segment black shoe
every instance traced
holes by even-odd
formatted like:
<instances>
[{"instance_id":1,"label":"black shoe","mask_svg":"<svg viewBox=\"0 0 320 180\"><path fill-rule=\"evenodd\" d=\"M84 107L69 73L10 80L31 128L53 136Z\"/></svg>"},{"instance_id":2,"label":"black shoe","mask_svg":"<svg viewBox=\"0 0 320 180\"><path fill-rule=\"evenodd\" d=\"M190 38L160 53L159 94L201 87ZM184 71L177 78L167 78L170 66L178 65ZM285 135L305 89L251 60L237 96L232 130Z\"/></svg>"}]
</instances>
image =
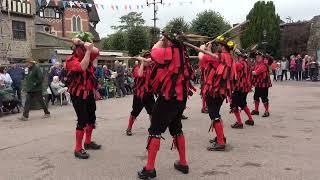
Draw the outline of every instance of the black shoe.
<instances>
[{"instance_id":1,"label":"black shoe","mask_svg":"<svg viewBox=\"0 0 320 180\"><path fill-rule=\"evenodd\" d=\"M131 129L127 129L126 132L127 137L128 136L132 136L133 135Z\"/></svg>"},{"instance_id":2,"label":"black shoe","mask_svg":"<svg viewBox=\"0 0 320 180\"><path fill-rule=\"evenodd\" d=\"M138 173L138 178L141 179L151 179L156 177L156 171L155 169L151 170L146 170L145 167L140 171Z\"/></svg>"},{"instance_id":3,"label":"black shoe","mask_svg":"<svg viewBox=\"0 0 320 180\"><path fill-rule=\"evenodd\" d=\"M81 149L81 150L77 152L76 150L74 153L75 157L79 158L80 159L88 159L89 158L89 154L83 149Z\"/></svg>"},{"instance_id":4,"label":"black shoe","mask_svg":"<svg viewBox=\"0 0 320 180\"><path fill-rule=\"evenodd\" d=\"M262 117L269 117L270 115L270 113L269 112L265 112Z\"/></svg>"},{"instance_id":5,"label":"black shoe","mask_svg":"<svg viewBox=\"0 0 320 180\"><path fill-rule=\"evenodd\" d=\"M248 120L244 122L246 123L245 124L250 126L254 126L254 121L252 120Z\"/></svg>"},{"instance_id":6,"label":"black shoe","mask_svg":"<svg viewBox=\"0 0 320 180\"><path fill-rule=\"evenodd\" d=\"M209 146L207 149L209 151L225 151L225 145L223 144L214 143L210 145Z\"/></svg>"},{"instance_id":7,"label":"black shoe","mask_svg":"<svg viewBox=\"0 0 320 180\"><path fill-rule=\"evenodd\" d=\"M94 141L90 141L92 142L89 144L84 144L84 148L87 150L97 150L101 149L101 145L96 144Z\"/></svg>"},{"instance_id":8,"label":"black shoe","mask_svg":"<svg viewBox=\"0 0 320 180\"><path fill-rule=\"evenodd\" d=\"M217 143L217 137L214 138L209 140L210 143ZM224 141L226 144L226 137L224 137Z\"/></svg>"},{"instance_id":9,"label":"black shoe","mask_svg":"<svg viewBox=\"0 0 320 180\"><path fill-rule=\"evenodd\" d=\"M183 119L181 120L185 120L189 118L184 115L183 114L181 118Z\"/></svg>"},{"instance_id":10,"label":"black shoe","mask_svg":"<svg viewBox=\"0 0 320 180\"><path fill-rule=\"evenodd\" d=\"M188 174L189 170L189 166L187 164L186 166L182 165L181 165L179 160L177 160L176 162L175 160L174 167L175 169L183 173L184 174Z\"/></svg>"},{"instance_id":11,"label":"black shoe","mask_svg":"<svg viewBox=\"0 0 320 180\"><path fill-rule=\"evenodd\" d=\"M253 110L251 113L251 115L259 115L259 111L257 111Z\"/></svg>"},{"instance_id":12,"label":"black shoe","mask_svg":"<svg viewBox=\"0 0 320 180\"><path fill-rule=\"evenodd\" d=\"M243 124L241 124L237 122L236 122L232 125L231 126L232 128L237 129L243 129Z\"/></svg>"}]
</instances>

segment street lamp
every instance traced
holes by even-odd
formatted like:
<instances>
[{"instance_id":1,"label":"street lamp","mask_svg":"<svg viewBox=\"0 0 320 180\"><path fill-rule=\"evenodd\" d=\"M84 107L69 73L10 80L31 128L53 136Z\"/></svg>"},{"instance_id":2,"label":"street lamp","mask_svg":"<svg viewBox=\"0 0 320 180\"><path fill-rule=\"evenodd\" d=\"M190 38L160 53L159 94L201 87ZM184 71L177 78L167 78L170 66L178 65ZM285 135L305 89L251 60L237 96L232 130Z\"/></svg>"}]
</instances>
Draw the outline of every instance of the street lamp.
<instances>
[{"instance_id":1,"label":"street lamp","mask_svg":"<svg viewBox=\"0 0 320 180\"><path fill-rule=\"evenodd\" d=\"M154 16L152 20L154 21L154 27L153 27L154 29L153 40L156 40L157 37L156 24L157 19L158 21L157 14L158 9L157 4L163 4L163 0L158 1L154 0L150 0L152 2L148 2L150 1L148 0L147 1L147 6L153 5L154 7Z\"/></svg>"}]
</instances>

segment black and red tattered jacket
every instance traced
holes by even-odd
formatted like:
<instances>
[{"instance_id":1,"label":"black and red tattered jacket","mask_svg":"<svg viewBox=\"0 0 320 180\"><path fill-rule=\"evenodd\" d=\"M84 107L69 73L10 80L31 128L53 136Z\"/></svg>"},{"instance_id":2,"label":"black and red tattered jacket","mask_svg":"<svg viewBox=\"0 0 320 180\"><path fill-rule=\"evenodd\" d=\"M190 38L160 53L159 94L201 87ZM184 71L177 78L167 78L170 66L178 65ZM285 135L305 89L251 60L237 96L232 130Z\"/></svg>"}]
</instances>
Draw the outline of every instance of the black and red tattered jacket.
<instances>
[{"instance_id":1,"label":"black and red tattered jacket","mask_svg":"<svg viewBox=\"0 0 320 180\"><path fill-rule=\"evenodd\" d=\"M143 98L145 94L151 93L152 88L151 86L150 79L151 73L151 69L150 65L148 66L144 66L144 70L142 76L139 76L138 74L140 67L139 65L138 65L133 68L133 73L132 73L134 80L134 91L135 95L141 98Z\"/></svg>"},{"instance_id":2,"label":"black and red tattered jacket","mask_svg":"<svg viewBox=\"0 0 320 180\"><path fill-rule=\"evenodd\" d=\"M219 54L218 55L219 59L215 59L207 55L204 55L204 60L208 61L206 70L205 75L205 85L203 89L202 90L202 94L204 95L217 96L226 97L230 97L234 88L234 82L236 79L236 68L235 63L233 59L230 54L231 53L224 52Z\"/></svg>"},{"instance_id":3,"label":"black and red tattered jacket","mask_svg":"<svg viewBox=\"0 0 320 180\"><path fill-rule=\"evenodd\" d=\"M67 78L68 90L69 93L74 96L80 97L86 100L89 94L94 92L98 84L97 80L95 76L93 62L99 54L99 53L96 54L92 53L90 57L90 62L88 67L86 70L82 70L81 65L81 63L80 65L82 59L80 59L74 55L71 56L66 59Z\"/></svg>"},{"instance_id":4,"label":"black and red tattered jacket","mask_svg":"<svg viewBox=\"0 0 320 180\"><path fill-rule=\"evenodd\" d=\"M263 62L257 62L255 66L254 67L253 71L257 72L255 73L257 74L253 76L253 78L252 82L253 86L260 88L267 88L272 87L268 65L262 61Z\"/></svg>"},{"instance_id":5,"label":"black and red tattered jacket","mask_svg":"<svg viewBox=\"0 0 320 180\"><path fill-rule=\"evenodd\" d=\"M191 66L188 57L186 59L185 48L181 47L169 47L167 48L153 48L151 51L151 57L155 64L152 71L151 78L152 85L152 89L154 93L165 97L166 100L172 99L176 99L180 101L183 101L187 99L189 95L193 94L195 90L190 81L190 80L194 78L195 73Z\"/></svg>"},{"instance_id":6,"label":"black and red tattered jacket","mask_svg":"<svg viewBox=\"0 0 320 180\"><path fill-rule=\"evenodd\" d=\"M248 64L248 63L245 58L239 57L239 61L236 63L237 77L237 81L235 81L235 91L239 91L245 93L247 93L251 91L252 85L252 73L251 68Z\"/></svg>"}]
</instances>

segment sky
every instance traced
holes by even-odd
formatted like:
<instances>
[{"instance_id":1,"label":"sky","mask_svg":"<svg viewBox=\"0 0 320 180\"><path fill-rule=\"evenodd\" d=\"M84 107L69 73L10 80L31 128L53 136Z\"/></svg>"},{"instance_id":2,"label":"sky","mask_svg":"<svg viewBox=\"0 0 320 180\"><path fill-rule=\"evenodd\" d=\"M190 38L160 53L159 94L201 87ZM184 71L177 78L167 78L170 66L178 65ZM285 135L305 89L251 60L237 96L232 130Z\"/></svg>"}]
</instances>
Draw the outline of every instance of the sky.
<instances>
[{"instance_id":1,"label":"sky","mask_svg":"<svg viewBox=\"0 0 320 180\"><path fill-rule=\"evenodd\" d=\"M163 0L163 5L158 5L158 15L157 27L163 28L170 20L176 17L184 17L186 21L190 22L195 18L197 14L205 10L213 10L220 13L224 17L226 21L232 24L243 22L252 7L257 0ZM104 5L104 9L98 7L98 12L101 20L97 27L97 29L101 37L105 37L115 31L110 27L119 24L119 18L124 15L132 11L141 12L145 20L147 26L153 26L153 6L146 7L147 0L95 0L95 3ZM309 20L313 17L320 14L320 0L273 0L276 7L276 11L285 22L287 17L291 17L292 21L305 20ZM129 5L131 5L131 11L129 9ZM139 10L137 10L137 5L139 5ZM112 4L115 10L112 10ZM116 5L118 6L118 10L116 10ZM127 10L124 8L127 4ZM141 9L141 5L143 5L143 9Z\"/></svg>"}]
</instances>

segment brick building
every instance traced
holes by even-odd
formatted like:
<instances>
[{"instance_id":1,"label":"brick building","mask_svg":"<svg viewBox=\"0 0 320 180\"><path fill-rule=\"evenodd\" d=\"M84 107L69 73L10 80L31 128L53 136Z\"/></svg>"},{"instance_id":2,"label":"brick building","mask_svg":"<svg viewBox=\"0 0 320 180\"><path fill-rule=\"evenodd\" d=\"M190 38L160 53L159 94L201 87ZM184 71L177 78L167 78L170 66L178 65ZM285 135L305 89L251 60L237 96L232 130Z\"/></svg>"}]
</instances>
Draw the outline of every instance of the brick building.
<instances>
[{"instance_id":1,"label":"brick building","mask_svg":"<svg viewBox=\"0 0 320 180\"><path fill-rule=\"evenodd\" d=\"M34 1L7 0L0 0L0 63L4 64L16 62L23 62L31 56L31 50L35 45L35 33L34 16L36 12L36 7Z\"/></svg>"},{"instance_id":2,"label":"brick building","mask_svg":"<svg viewBox=\"0 0 320 180\"><path fill-rule=\"evenodd\" d=\"M97 24L100 20L95 6L90 5L89 7L88 3L92 4L94 0L82 0L77 2L85 3L80 6L75 5L71 0L72 4L66 3L69 1L51 1L47 4L47 0L43 0L40 5L37 2L37 16L46 21L50 26L50 28L45 30L47 32L55 35L59 37L71 37L73 33L81 31L88 31L92 33L95 37L95 41L99 41L101 39L95 29Z\"/></svg>"}]
</instances>

